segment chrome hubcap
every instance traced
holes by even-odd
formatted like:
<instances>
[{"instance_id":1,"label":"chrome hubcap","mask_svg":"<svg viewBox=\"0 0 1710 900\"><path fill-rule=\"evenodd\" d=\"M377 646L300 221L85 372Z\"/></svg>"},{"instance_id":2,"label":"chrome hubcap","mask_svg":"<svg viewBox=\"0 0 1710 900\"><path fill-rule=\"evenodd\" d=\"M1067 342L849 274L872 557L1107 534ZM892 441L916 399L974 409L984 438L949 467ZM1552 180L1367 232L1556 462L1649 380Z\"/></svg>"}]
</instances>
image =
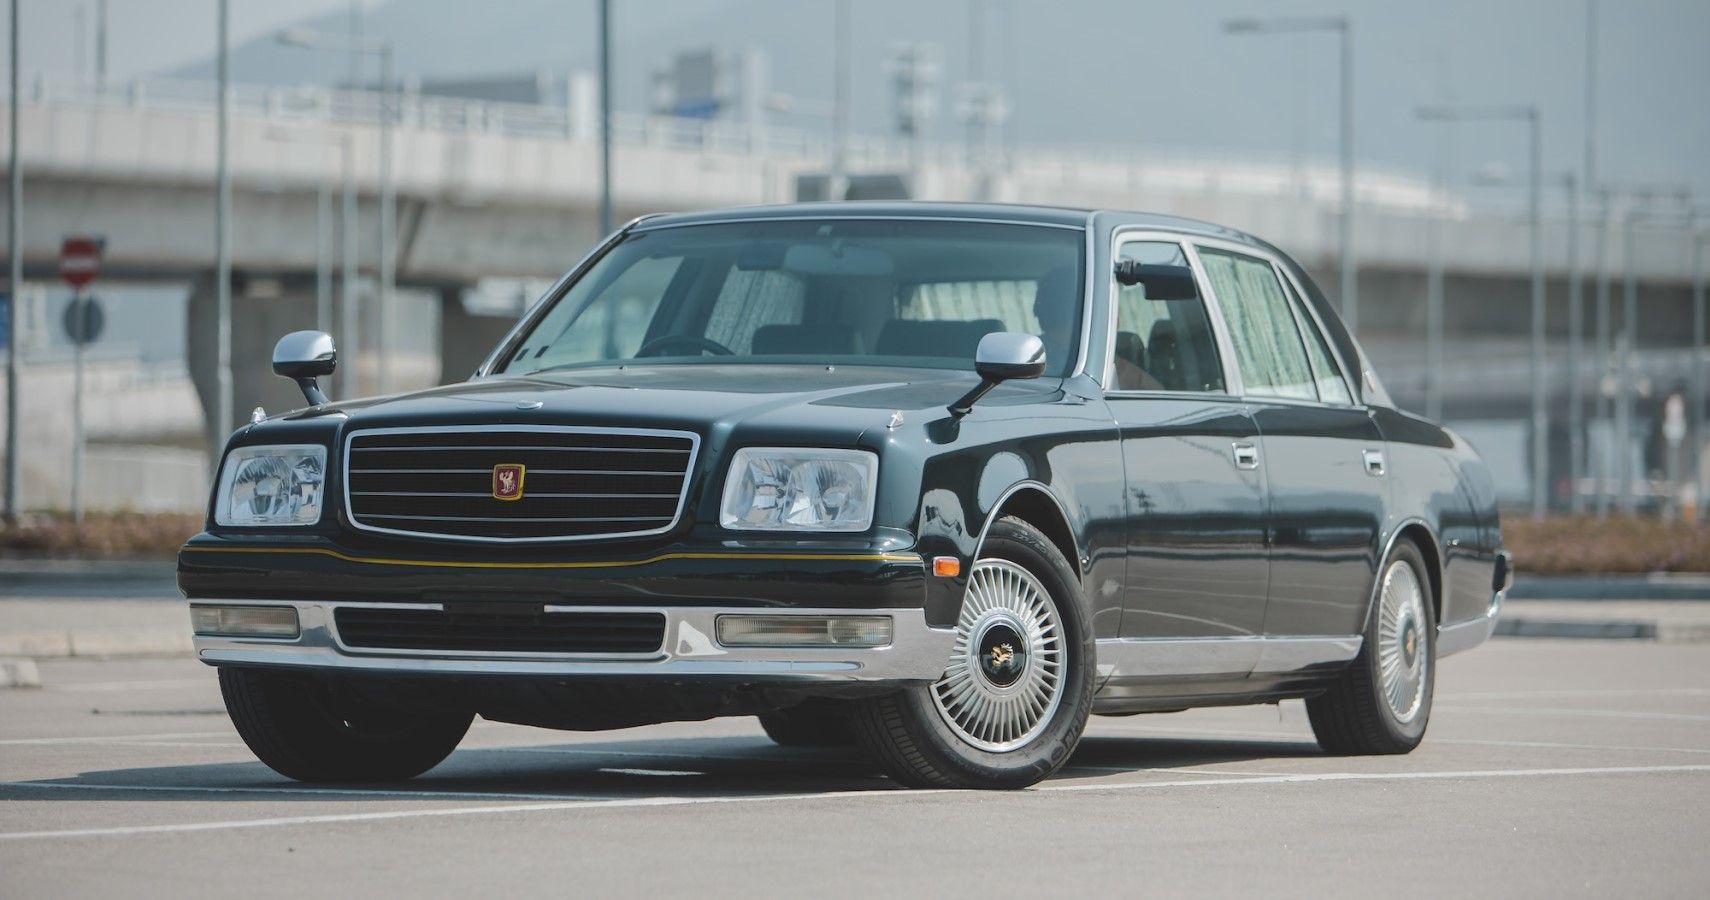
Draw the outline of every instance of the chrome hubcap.
<instances>
[{"instance_id":1,"label":"chrome hubcap","mask_svg":"<svg viewBox=\"0 0 1710 900\"><path fill-rule=\"evenodd\" d=\"M1424 592L1412 566L1401 559L1389 564L1385 573L1380 597L1378 643L1381 684L1386 700L1397 721L1406 724L1418 715L1423 703L1429 667L1423 631L1427 623L1424 607Z\"/></svg>"},{"instance_id":2,"label":"chrome hubcap","mask_svg":"<svg viewBox=\"0 0 1710 900\"><path fill-rule=\"evenodd\" d=\"M1046 728L1062 699L1064 653L1061 621L1046 589L1028 570L1004 559L982 559L974 566L956 630L956 643L944 675L931 688L934 703L943 721L966 743L989 752L1004 752L1027 745Z\"/></svg>"}]
</instances>

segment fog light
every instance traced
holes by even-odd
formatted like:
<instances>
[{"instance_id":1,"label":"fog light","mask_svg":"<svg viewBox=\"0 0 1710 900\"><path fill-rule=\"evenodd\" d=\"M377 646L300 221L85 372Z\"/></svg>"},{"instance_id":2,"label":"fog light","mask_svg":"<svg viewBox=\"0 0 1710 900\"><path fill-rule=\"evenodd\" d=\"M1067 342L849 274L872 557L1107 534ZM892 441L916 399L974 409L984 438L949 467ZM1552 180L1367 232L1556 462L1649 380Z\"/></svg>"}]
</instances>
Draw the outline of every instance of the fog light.
<instances>
[{"instance_id":1,"label":"fog light","mask_svg":"<svg viewBox=\"0 0 1710 900\"><path fill-rule=\"evenodd\" d=\"M721 645L752 647L881 647L891 644L894 624L889 616L800 616L778 615L722 615L716 619L717 640Z\"/></svg>"},{"instance_id":2,"label":"fog light","mask_svg":"<svg viewBox=\"0 0 1710 900\"><path fill-rule=\"evenodd\" d=\"M250 606L192 606L190 614L195 635L236 637L296 638L300 635L297 611L292 607Z\"/></svg>"}]
</instances>

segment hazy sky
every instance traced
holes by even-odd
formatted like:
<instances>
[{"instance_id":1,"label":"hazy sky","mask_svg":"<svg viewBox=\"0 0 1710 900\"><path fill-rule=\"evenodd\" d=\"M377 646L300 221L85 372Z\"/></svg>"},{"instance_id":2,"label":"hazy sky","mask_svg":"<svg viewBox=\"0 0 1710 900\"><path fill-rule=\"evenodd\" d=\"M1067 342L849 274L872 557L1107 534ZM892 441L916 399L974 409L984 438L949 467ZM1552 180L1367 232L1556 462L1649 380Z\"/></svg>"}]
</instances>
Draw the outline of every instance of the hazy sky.
<instances>
[{"instance_id":1,"label":"hazy sky","mask_svg":"<svg viewBox=\"0 0 1710 900\"><path fill-rule=\"evenodd\" d=\"M1218 28L1223 19L1239 15L1350 12L1356 28L1360 159L1423 173L1432 162L1433 130L1414 119L1413 107L1440 97L1469 102L1537 101L1544 110L1546 169L1579 168L1583 143L1583 0L987 0L986 54L1009 88L1018 140L1204 149L1238 156L1335 158L1335 43L1329 36L1229 37ZM1599 170L1602 177L1627 182L1690 182L1710 201L1710 0L1600 0ZM372 33L393 38L404 75L454 75L588 67L592 63L591 0L364 0ZM830 0L615 0L619 107L645 104L647 74L673 51L702 45L761 46L770 55L775 87L821 101L830 96ZM890 89L881 70L884 47L895 40L928 40L944 46L947 85L966 78L969 0L853 0L854 120L859 131L886 128ZM122 79L205 65L213 50L215 0L110 0L109 76ZM324 81L343 73L333 59L272 46L266 36L283 25L319 17L324 28L341 22L350 0L231 0L235 71L239 80ZM75 22L84 11L84 69L91 68L94 0L18 0L22 5L25 76L73 77L79 55ZM1467 172L1491 162L1524 171L1523 129L1510 124L1462 125L1454 154L1463 186ZM932 132L943 139L960 136L948 85Z\"/></svg>"}]
</instances>

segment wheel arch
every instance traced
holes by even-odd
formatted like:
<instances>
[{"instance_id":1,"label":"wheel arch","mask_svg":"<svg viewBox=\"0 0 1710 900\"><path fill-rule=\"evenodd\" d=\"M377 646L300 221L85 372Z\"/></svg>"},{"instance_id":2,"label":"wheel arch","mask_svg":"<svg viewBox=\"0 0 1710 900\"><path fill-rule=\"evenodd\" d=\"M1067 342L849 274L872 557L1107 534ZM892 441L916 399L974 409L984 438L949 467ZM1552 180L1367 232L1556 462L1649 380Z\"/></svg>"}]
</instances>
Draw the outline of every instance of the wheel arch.
<instances>
[{"instance_id":1,"label":"wheel arch","mask_svg":"<svg viewBox=\"0 0 1710 900\"><path fill-rule=\"evenodd\" d=\"M1381 584L1383 572L1393 554L1395 546L1404 539L1416 546L1425 562L1434 616L1440 628L1445 600L1445 577L1442 548L1435 533L1422 518L1410 518L1403 521L1392 530L1378 559L1362 623L1369 618Z\"/></svg>"},{"instance_id":2,"label":"wheel arch","mask_svg":"<svg viewBox=\"0 0 1710 900\"><path fill-rule=\"evenodd\" d=\"M1034 481L1023 481L1011 486L1001 495L984 522L974 548L973 559L977 563L992 525L1006 515L1015 516L1036 528L1056 546L1078 575L1084 575L1078 544L1066 510L1058 499L1044 484Z\"/></svg>"}]
</instances>

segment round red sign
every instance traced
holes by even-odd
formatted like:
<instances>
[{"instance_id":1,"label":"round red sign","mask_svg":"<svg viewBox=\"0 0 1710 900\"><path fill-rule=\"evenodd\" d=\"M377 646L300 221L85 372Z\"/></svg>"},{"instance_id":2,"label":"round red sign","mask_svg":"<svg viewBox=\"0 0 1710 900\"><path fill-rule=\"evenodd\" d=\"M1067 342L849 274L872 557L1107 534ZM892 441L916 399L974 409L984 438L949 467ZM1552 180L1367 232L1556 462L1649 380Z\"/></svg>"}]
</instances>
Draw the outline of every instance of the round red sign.
<instances>
[{"instance_id":1,"label":"round red sign","mask_svg":"<svg viewBox=\"0 0 1710 900\"><path fill-rule=\"evenodd\" d=\"M85 286L95 278L100 269L102 245L100 240L86 236L71 236L64 239L59 260L59 274L63 281L74 288L79 289Z\"/></svg>"}]
</instances>

